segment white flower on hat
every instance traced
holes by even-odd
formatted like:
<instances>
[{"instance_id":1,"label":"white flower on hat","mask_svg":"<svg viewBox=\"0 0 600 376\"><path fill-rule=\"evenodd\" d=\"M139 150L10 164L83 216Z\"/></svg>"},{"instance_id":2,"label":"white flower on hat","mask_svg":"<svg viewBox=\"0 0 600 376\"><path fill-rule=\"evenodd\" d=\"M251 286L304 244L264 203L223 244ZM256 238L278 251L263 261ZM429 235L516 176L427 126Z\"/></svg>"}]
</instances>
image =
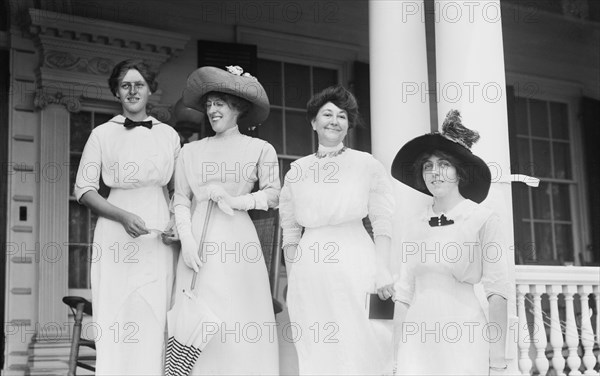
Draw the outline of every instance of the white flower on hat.
<instances>
[{"instance_id":1,"label":"white flower on hat","mask_svg":"<svg viewBox=\"0 0 600 376\"><path fill-rule=\"evenodd\" d=\"M253 80L257 81L257 78L251 75L250 73L246 72L244 74L244 71L242 67L235 65L237 66L226 66L228 72L235 75L253 79Z\"/></svg>"},{"instance_id":2,"label":"white flower on hat","mask_svg":"<svg viewBox=\"0 0 600 376\"><path fill-rule=\"evenodd\" d=\"M226 66L228 72L238 76L241 76L243 72L243 68L240 68L242 67L235 65L237 66Z\"/></svg>"},{"instance_id":3,"label":"white flower on hat","mask_svg":"<svg viewBox=\"0 0 600 376\"><path fill-rule=\"evenodd\" d=\"M257 78L253 76L247 72L245 73L243 73L242 76L245 77L250 78L256 81L257 81Z\"/></svg>"}]
</instances>

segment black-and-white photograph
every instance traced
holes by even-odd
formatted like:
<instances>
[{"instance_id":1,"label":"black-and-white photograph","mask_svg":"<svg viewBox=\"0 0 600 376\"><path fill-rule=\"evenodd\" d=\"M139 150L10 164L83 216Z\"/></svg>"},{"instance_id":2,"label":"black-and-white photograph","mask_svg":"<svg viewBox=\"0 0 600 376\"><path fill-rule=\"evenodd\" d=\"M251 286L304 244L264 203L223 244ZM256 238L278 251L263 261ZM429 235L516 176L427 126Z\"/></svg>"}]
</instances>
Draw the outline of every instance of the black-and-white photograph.
<instances>
[{"instance_id":1,"label":"black-and-white photograph","mask_svg":"<svg viewBox=\"0 0 600 376\"><path fill-rule=\"evenodd\" d=\"M600 146L600 32L600 0L0 0L0 325L2 330L0 376L186 376L190 375L385 376L561 376L600 375Z\"/></svg>"}]
</instances>

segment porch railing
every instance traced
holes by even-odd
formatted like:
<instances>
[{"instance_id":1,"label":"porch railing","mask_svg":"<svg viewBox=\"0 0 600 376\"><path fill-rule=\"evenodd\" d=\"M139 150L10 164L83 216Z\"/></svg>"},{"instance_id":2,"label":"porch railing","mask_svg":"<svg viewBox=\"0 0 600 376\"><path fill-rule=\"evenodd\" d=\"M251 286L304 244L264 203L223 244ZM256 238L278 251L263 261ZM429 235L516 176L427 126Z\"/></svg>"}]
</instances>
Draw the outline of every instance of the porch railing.
<instances>
[{"instance_id":1,"label":"porch railing","mask_svg":"<svg viewBox=\"0 0 600 376\"><path fill-rule=\"evenodd\" d=\"M519 265L516 270L517 315L519 320L518 341L518 364L521 374L558 375L599 375L595 369L600 361L600 355L598 349L600 345L600 316L597 311L600 304L599 286L600 282L600 267L559 266L541 266Z\"/></svg>"}]
</instances>

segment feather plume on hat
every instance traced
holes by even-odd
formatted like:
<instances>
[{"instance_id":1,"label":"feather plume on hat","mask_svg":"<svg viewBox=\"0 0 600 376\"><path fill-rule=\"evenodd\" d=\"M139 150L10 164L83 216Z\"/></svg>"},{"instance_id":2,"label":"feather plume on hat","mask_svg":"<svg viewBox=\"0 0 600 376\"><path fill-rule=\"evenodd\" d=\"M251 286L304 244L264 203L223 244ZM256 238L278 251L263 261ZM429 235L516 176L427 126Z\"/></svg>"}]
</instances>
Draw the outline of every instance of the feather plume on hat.
<instances>
[{"instance_id":1,"label":"feather plume on hat","mask_svg":"<svg viewBox=\"0 0 600 376\"><path fill-rule=\"evenodd\" d=\"M467 128L463 125L460 113L458 110L453 109L448 112L442 126L442 135L452 141L460 143L463 146L469 149L481 138L478 132Z\"/></svg>"},{"instance_id":2,"label":"feather plume on hat","mask_svg":"<svg viewBox=\"0 0 600 376\"><path fill-rule=\"evenodd\" d=\"M479 133L464 126L459 111L453 109L448 112L442 126L441 132L434 132L417 137L404 144L396 155L392 164L392 176L401 182L418 191L431 196L431 192L421 184L416 183L422 180L421 171L414 168L415 162L425 153L430 153L434 151L441 151L452 155L463 167L467 167L469 171L469 178L458 188L463 196L477 203L481 202L486 198L490 188L491 180L491 172L485 161L472 153L471 148L480 138Z\"/></svg>"}]
</instances>

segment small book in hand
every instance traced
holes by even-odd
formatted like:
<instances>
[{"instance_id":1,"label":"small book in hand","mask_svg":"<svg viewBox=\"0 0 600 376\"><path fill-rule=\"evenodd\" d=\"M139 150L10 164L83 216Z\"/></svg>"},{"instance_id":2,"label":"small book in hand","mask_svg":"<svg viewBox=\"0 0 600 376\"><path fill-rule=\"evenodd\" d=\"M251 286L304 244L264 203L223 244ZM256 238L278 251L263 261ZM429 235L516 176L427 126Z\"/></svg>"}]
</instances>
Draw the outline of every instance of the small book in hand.
<instances>
[{"instance_id":1,"label":"small book in hand","mask_svg":"<svg viewBox=\"0 0 600 376\"><path fill-rule=\"evenodd\" d=\"M381 300L376 292L375 294L367 294L367 299L366 306L369 319L374 319L389 320L393 319L394 313L395 302L390 297L386 300Z\"/></svg>"}]
</instances>

